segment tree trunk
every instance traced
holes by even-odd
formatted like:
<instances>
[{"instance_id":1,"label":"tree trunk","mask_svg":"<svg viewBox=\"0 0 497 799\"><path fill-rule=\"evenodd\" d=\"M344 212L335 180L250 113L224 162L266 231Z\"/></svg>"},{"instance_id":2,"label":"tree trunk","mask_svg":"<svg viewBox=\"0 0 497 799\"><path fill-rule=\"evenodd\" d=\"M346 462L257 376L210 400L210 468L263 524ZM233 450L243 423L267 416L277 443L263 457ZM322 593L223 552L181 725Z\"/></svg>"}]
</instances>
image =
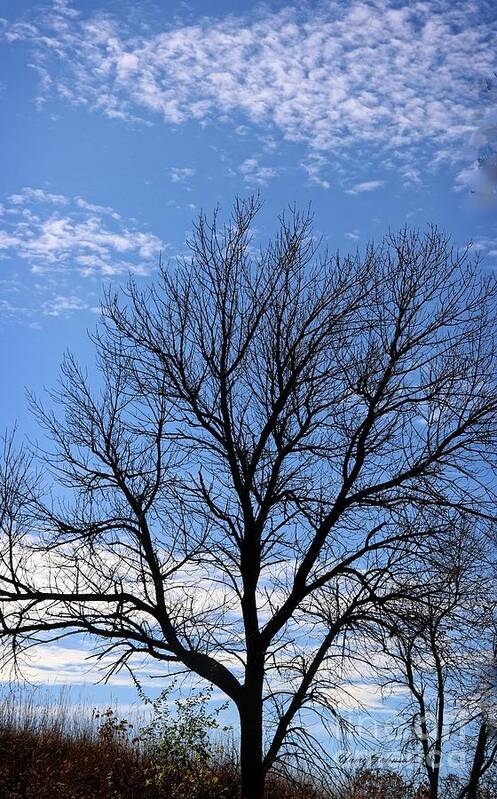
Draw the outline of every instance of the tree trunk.
<instances>
[{"instance_id":1,"label":"tree trunk","mask_svg":"<svg viewBox=\"0 0 497 799\"><path fill-rule=\"evenodd\" d=\"M431 773L429 779L429 791L430 799L438 799L439 782L438 775Z\"/></svg>"},{"instance_id":2,"label":"tree trunk","mask_svg":"<svg viewBox=\"0 0 497 799\"><path fill-rule=\"evenodd\" d=\"M481 725L478 738L472 766L467 788L466 799L477 799L478 790L482 767L483 767L485 759L485 753L488 737L488 726L484 721Z\"/></svg>"},{"instance_id":3,"label":"tree trunk","mask_svg":"<svg viewBox=\"0 0 497 799\"><path fill-rule=\"evenodd\" d=\"M263 764L263 725L262 692L262 680L257 680L256 684L250 686L246 685L243 698L239 706L240 726L240 758L241 780L241 799L263 799L265 775Z\"/></svg>"}]
</instances>

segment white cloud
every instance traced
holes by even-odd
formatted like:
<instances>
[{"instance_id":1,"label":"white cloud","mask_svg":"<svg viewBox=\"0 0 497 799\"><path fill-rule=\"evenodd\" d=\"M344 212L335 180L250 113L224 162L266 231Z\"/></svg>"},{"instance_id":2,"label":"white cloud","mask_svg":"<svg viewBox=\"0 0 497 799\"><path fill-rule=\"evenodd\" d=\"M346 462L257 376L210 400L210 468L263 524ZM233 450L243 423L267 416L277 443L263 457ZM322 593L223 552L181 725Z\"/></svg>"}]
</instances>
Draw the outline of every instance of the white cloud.
<instances>
[{"instance_id":1,"label":"white cloud","mask_svg":"<svg viewBox=\"0 0 497 799\"><path fill-rule=\"evenodd\" d=\"M4 298L0 298L0 318L12 317L16 318L23 317L27 316L29 312L27 308L13 303L9 300Z\"/></svg>"},{"instance_id":2,"label":"white cloud","mask_svg":"<svg viewBox=\"0 0 497 799\"><path fill-rule=\"evenodd\" d=\"M497 237L491 237L485 236L480 238L471 245L472 249L477 251L480 256L482 257L484 266L489 266L494 269L496 265L495 259L497 259Z\"/></svg>"},{"instance_id":3,"label":"white cloud","mask_svg":"<svg viewBox=\"0 0 497 799\"><path fill-rule=\"evenodd\" d=\"M112 218L119 221L122 217L109 206L103 206L96 204L90 203L81 197L76 197L75 202L78 207L84 210L91 211L100 214L109 214Z\"/></svg>"},{"instance_id":4,"label":"white cloud","mask_svg":"<svg viewBox=\"0 0 497 799\"><path fill-rule=\"evenodd\" d=\"M66 315L74 311L84 310L88 309L88 305L80 298L76 296L64 296L58 295L52 299L43 303L42 306L42 314L48 316L55 316Z\"/></svg>"},{"instance_id":5,"label":"white cloud","mask_svg":"<svg viewBox=\"0 0 497 799\"><path fill-rule=\"evenodd\" d=\"M422 182L420 170L413 165L407 164L401 169L401 175L403 179L404 186L409 186L420 185Z\"/></svg>"},{"instance_id":6,"label":"white cloud","mask_svg":"<svg viewBox=\"0 0 497 799\"><path fill-rule=\"evenodd\" d=\"M301 166L307 173L310 183L326 190L331 186L330 181L322 177L323 170L329 163L327 158L321 154L317 153L311 153L307 159L300 164Z\"/></svg>"},{"instance_id":7,"label":"white cloud","mask_svg":"<svg viewBox=\"0 0 497 799\"><path fill-rule=\"evenodd\" d=\"M0 283L0 322L11 320L32 326L35 319L64 317L77 312L96 312L103 280L124 278L131 272L137 275L147 275L158 265L159 252L165 248L158 236L138 228L135 220L126 220L111 207L93 203L80 196L74 198L48 192L42 189L28 187L6 198L0 216L0 261L2 276Z\"/></svg>"},{"instance_id":8,"label":"white cloud","mask_svg":"<svg viewBox=\"0 0 497 799\"><path fill-rule=\"evenodd\" d=\"M31 187L25 187L20 194L12 194L7 198L13 206L24 206L27 201L31 201L48 203L54 205L66 205L68 201L66 197L62 195L50 193L42 189L35 189Z\"/></svg>"},{"instance_id":9,"label":"white cloud","mask_svg":"<svg viewBox=\"0 0 497 799\"><path fill-rule=\"evenodd\" d=\"M34 46L33 62L41 74L40 92L43 100L52 92L69 102L100 110L110 117L125 119L160 115L169 123L180 124L186 120L233 119L236 131L244 130L241 120L278 129L286 139L305 142L311 153L340 152L366 145L412 166L414 150L417 163L465 162L469 142L480 123L482 99L475 86L493 73L497 21L482 20L479 5L471 0L420 0L400 6L393 0L336 0L332 2L242 16L169 27L161 31L133 34L113 16L100 13L88 16L78 13L69 3L56 2L44 17L6 25L3 35L9 41L29 40ZM308 175L319 182L315 166Z\"/></svg>"},{"instance_id":10,"label":"white cloud","mask_svg":"<svg viewBox=\"0 0 497 799\"><path fill-rule=\"evenodd\" d=\"M113 662L112 658L107 656L98 664L89 655L91 654L87 649L56 644L44 644L30 648L29 657L24 659L22 666L22 673L32 684L61 685L80 685L95 683L102 675L102 671L111 666ZM148 687L153 686L156 681L151 675L157 676L165 674L165 669L155 662L136 655L133 661L137 673L140 677L140 682ZM130 686L134 684L127 671L110 676L108 684L112 686ZM0 670L0 682L12 680L12 674L7 667Z\"/></svg>"},{"instance_id":11,"label":"white cloud","mask_svg":"<svg viewBox=\"0 0 497 799\"><path fill-rule=\"evenodd\" d=\"M261 165L257 157L251 157L244 160L238 169L244 180L249 185L265 185L274 177L278 174L277 169L270 167Z\"/></svg>"},{"instance_id":12,"label":"white cloud","mask_svg":"<svg viewBox=\"0 0 497 799\"><path fill-rule=\"evenodd\" d=\"M381 187L385 184L385 180L372 180L358 183L346 190L346 194L355 195L362 193L369 192L377 189Z\"/></svg>"},{"instance_id":13,"label":"white cloud","mask_svg":"<svg viewBox=\"0 0 497 799\"><path fill-rule=\"evenodd\" d=\"M187 167L172 167L169 171L171 181L175 183L183 183L187 181L194 176L195 170L191 168Z\"/></svg>"},{"instance_id":14,"label":"white cloud","mask_svg":"<svg viewBox=\"0 0 497 799\"><path fill-rule=\"evenodd\" d=\"M496 191L497 179L497 172L489 172L483 168L485 164L479 164L476 162L469 166L462 168L458 173L455 180L454 191L458 192L469 189L479 204L484 207L495 205L497 195ZM494 163L497 162L497 145L493 155Z\"/></svg>"},{"instance_id":15,"label":"white cloud","mask_svg":"<svg viewBox=\"0 0 497 799\"><path fill-rule=\"evenodd\" d=\"M132 272L143 274L152 270L162 245L157 236L137 229L134 225L127 223L111 208L90 203L80 197L73 199L59 195L48 194L39 189L27 188L18 193L10 196L4 206L5 211L0 228L0 252L2 256L28 263L32 273L44 274L69 270L83 277L99 274L109 276Z\"/></svg>"}]
</instances>

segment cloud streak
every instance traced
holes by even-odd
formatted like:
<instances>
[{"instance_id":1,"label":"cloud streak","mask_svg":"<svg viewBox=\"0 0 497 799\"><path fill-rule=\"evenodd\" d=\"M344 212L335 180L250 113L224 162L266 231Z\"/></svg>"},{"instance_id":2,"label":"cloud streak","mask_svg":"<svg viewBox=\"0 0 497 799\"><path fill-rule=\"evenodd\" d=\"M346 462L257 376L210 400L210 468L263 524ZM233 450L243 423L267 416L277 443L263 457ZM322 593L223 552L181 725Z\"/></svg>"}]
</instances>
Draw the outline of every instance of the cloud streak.
<instances>
[{"instance_id":1,"label":"cloud streak","mask_svg":"<svg viewBox=\"0 0 497 799\"><path fill-rule=\"evenodd\" d=\"M240 165L238 169L239 172L243 177L244 182L249 186L265 186L272 178L276 177L278 173L275 168L263 165L259 161L259 157L253 156L244 160Z\"/></svg>"},{"instance_id":2,"label":"cloud streak","mask_svg":"<svg viewBox=\"0 0 497 799\"><path fill-rule=\"evenodd\" d=\"M90 654L86 649L75 646L66 646L59 644L44 644L33 647L30 651L30 658L23 664L22 673L30 682L36 685L44 684L52 686L59 685L87 685L95 682L102 677L102 672L111 667L113 660L105 656L98 664L90 658ZM157 681L154 677L164 676L165 671L152 661L136 656L133 663L142 685L151 688ZM110 676L108 684L115 687L120 686L132 687L134 683L128 673L124 671ZM15 676L10 668L2 668L0 672L0 683L12 681Z\"/></svg>"},{"instance_id":3,"label":"cloud streak","mask_svg":"<svg viewBox=\"0 0 497 799\"><path fill-rule=\"evenodd\" d=\"M17 194L10 195L2 208L0 219L0 257L26 262L33 273L42 274L69 271L84 278L96 275L110 277L129 272L145 274L150 271L162 246L159 238L152 234L138 230L134 225L125 222L113 209L89 203L81 197L69 198L29 187Z\"/></svg>"},{"instance_id":4,"label":"cloud streak","mask_svg":"<svg viewBox=\"0 0 497 799\"><path fill-rule=\"evenodd\" d=\"M488 5L467 0L421 0L401 6L390 0L358 0L315 4L304 11L289 7L275 13L263 11L250 17L240 16L176 26L137 37L112 15L85 16L65 0L57 0L42 21L33 20L7 24L3 35L9 42L30 41L34 47L34 63L40 76L40 101L53 94L73 104L86 106L113 118L131 121L161 116L167 123L180 124L192 118L202 122L221 118L239 123L241 117L259 126L276 128L288 140L304 142L310 153L342 153L363 146L386 154L409 169L414 153L426 164L463 162L480 117L478 83L494 73L497 22ZM318 183L319 177L315 161L309 177Z\"/></svg>"},{"instance_id":5,"label":"cloud streak","mask_svg":"<svg viewBox=\"0 0 497 799\"><path fill-rule=\"evenodd\" d=\"M138 229L134 222L124 219L111 207L94 204L81 197L69 197L48 192L44 189L28 187L7 197L0 206L0 262L2 278L0 282L0 321L11 319L30 324L38 317L66 317L76 312L97 310L101 280L117 280L131 273L144 276L152 272L158 262L160 251L165 249L160 239L152 233Z\"/></svg>"},{"instance_id":6,"label":"cloud streak","mask_svg":"<svg viewBox=\"0 0 497 799\"><path fill-rule=\"evenodd\" d=\"M191 168L187 167L171 167L169 171L171 182L176 183L188 183L195 174L195 170Z\"/></svg>"},{"instance_id":7,"label":"cloud streak","mask_svg":"<svg viewBox=\"0 0 497 799\"><path fill-rule=\"evenodd\" d=\"M359 194L373 191L381 187L385 184L385 180L371 180L358 183L347 189L346 193L351 195L355 195Z\"/></svg>"}]
</instances>

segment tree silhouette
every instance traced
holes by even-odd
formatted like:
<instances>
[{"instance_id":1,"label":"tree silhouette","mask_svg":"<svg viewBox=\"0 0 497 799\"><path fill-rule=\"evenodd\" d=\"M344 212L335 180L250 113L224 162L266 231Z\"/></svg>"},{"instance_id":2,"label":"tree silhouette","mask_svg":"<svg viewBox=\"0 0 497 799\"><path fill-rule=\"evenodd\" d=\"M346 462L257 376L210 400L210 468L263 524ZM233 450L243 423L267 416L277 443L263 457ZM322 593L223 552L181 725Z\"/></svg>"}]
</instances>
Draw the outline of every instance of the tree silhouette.
<instances>
[{"instance_id":1,"label":"tree silhouette","mask_svg":"<svg viewBox=\"0 0 497 799\"><path fill-rule=\"evenodd\" d=\"M7 446L1 478L0 622L14 661L32 644L79 632L101 642L96 654L114 670L133 667L135 653L144 653L174 669L177 663L218 687L235 705L240 719L240 762L243 799L260 799L267 771L289 763L298 766L317 748L302 713L339 714L336 690L344 677L344 661L355 652L367 658L367 630L392 602L426 595L421 562L431 547L442 546L454 525L471 516L476 525L493 515L495 497L488 475L494 461L497 432L494 335L496 286L466 254L453 253L446 238L433 227L423 235L407 229L349 258L322 254L312 235L310 218L293 210L281 218L275 240L256 251L250 232L261 202L255 198L236 202L228 224L200 216L189 244L190 254L173 269L162 267L158 283L142 292L131 282L125 296L107 296L95 341L100 378L95 392L72 356L66 357L51 409L35 403L36 412L50 434L54 447L34 458Z\"/></svg>"},{"instance_id":2,"label":"tree silhouette","mask_svg":"<svg viewBox=\"0 0 497 799\"><path fill-rule=\"evenodd\" d=\"M429 799L438 799L443 779L442 768L448 749L464 755L465 769L458 775L461 785L456 799L477 799L482 779L492 766L497 756L497 740L495 734L495 674L490 666L495 646L496 583L493 565L492 529L475 531L473 522L470 527L453 530L453 541L442 552L434 553L431 564L426 563L426 578L430 583L430 593L420 602L405 600L390 608L376 628L387 660L383 665L383 685L399 689L397 731L404 753L419 753L421 775L427 782Z\"/></svg>"}]
</instances>

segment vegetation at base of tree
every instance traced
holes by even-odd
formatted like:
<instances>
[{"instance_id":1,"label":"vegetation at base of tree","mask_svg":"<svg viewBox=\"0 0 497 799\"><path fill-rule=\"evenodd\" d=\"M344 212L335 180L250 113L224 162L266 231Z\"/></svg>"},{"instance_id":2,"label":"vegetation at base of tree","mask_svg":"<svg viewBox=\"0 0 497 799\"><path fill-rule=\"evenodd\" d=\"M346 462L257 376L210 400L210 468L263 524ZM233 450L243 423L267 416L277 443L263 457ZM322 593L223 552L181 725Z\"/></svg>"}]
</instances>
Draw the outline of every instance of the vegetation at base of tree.
<instances>
[{"instance_id":1,"label":"vegetation at base of tree","mask_svg":"<svg viewBox=\"0 0 497 799\"><path fill-rule=\"evenodd\" d=\"M150 711L147 716L130 721L112 707L92 712L88 709L72 707L60 699L52 705L38 706L25 696L15 704L5 699L0 706L0 796L5 799L187 799L239 799L240 777L236 748L227 734L228 728L218 726L219 709L209 710L210 691L194 692L185 700L173 699L169 688L153 701L145 698ZM327 789L309 779L273 774L268 775L264 799L429 799L429 787L418 780L386 768L382 769L364 765L348 772L337 769ZM457 799L463 783L455 774L442 779L441 799ZM480 788L478 799L496 799L497 781L494 774Z\"/></svg>"}]
</instances>

